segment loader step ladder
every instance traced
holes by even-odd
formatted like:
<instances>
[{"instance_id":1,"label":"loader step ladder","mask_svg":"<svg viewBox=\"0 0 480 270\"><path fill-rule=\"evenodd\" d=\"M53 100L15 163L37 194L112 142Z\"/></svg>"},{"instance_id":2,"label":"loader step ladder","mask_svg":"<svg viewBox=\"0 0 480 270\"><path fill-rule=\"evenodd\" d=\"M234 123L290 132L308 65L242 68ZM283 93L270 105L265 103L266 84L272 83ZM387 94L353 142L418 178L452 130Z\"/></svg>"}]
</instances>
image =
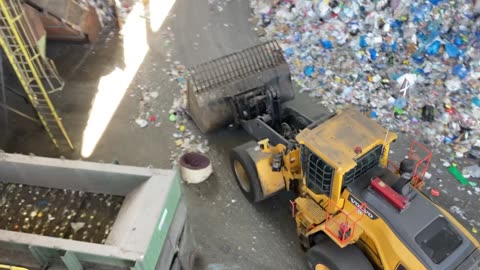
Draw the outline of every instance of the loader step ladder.
<instances>
[{"instance_id":1,"label":"loader step ladder","mask_svg":"<svg viewBox=\"0 0 480 270\"><path fill-rule=\"evenodd\" d=\"M334 213L327 212L326 220L324 224L324 231L338 246L342 248L357 241L363 233L364 231L362 227L357 224L362 218L365 214L366 210L366 204L364 203L358 206L353 210L349 212L337 206L336 202L330 199L327 208Z\"/></svg>"},{"instance_id":2,"label":"loader step ladder","mask_svg":"<svg viewBox=\"0 0 480 270\"><path fill-rule=\"evenodd\" d=\"M64 83L59 76L53 63L42 56L34 40L33 31L28 23L20 0L0 0L0 44L11 65L37 113L40 120L54 144L58 148L62 150L67 147L73 150L73 145L50 99L48 94L57 91L62 90Z\"/></svg>"},{"instance_id":3,"label":"loader step ladder","mask_svg":"<svg viewBox=\"0 0 480 270\"><path fill-rule=\"evenodd\" d=\"M318 204L312 199L308 198L298 197L299 198L295 199L295 203L299 213L305 213L303 218L311 224L304 224L309 226L313 225L317 225L323 223L326 219L326 211Z\"/></svg>"}]
</instances>

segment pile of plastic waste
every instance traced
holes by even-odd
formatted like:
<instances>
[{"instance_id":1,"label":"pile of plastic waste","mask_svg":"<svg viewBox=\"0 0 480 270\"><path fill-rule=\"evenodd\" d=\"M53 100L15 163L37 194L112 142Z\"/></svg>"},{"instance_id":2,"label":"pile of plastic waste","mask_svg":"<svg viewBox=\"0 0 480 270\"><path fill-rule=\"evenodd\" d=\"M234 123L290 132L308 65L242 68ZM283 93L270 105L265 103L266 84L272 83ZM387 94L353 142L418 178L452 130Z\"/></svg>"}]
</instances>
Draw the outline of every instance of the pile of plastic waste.
<instances>
[{"instance_id":1,"label":"pile of plastic waste","mask_svg":"<svg viewBox=\"0 0 480 270\"><path fill-rule=\"evenodd\" d=\"M124 197L115 195L94 193L64 189L58 189L11 183L0 181L0 188L2 192L0 199L0 229L48 236L94 243L104 244L123 203Z\"/></svg>"},{"instance_id":2,"label":"pile of plastic waste","mask_svg":"<svg viewBox=\"0 0 480 270\"><path fill-rule=\"evenodd\" d=\"M480 1L408 0L380 0L376 1L358 0L345 1L311 0L251 0L250 4L258 21L258 27L265 29L267 39L277 39L281 45L292 72L292 77L301 92L306 92L332 111L346 104L356 104L367 114L392 130L411 134L419 140L432 146L450 145L446 148L453 159L468 156L475 158L470 151L474 145L480 146L479 134L480 106Z\"/></svg>"},{"instance_id":3,"label":"pile of plastic waste","mask_svg":"<svg viewBox=\"0 0 480 270\"><path fill-rule=\"evenodd\" d=\"M126 11L124 10L129 9L129 4L124 4L121 2L131 2L133 1L121 0L76 0L76 2L81 5L86 9L91 7L95 8L97 15L102 26L108 25L113 22L114 22L116 18L124 15ZM113 8L115 5L117 8L117 12ZM114 14L116 13L121 13L122 14Z\"/></svg>"}]
</instances>

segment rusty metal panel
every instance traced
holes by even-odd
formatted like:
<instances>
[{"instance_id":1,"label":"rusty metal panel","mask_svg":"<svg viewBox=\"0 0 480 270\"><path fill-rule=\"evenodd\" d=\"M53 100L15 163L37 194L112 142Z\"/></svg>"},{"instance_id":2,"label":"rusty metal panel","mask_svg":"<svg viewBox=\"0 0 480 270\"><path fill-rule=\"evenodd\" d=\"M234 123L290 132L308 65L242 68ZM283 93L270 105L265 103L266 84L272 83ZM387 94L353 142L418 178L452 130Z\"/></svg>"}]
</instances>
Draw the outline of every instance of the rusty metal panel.
<instances>
[{"instance_id":1,"label":"rusty metal panel","mask_svg":"<svg viewBox=\"0 0 480 270\"><path fill-rule=\"evenodd\" d=\"M88 8L85 7L71 0L28 0L28 2L41 9L65 21L70 24L75 25L80 25L83 21L88 12Z\"/></svg>"}]
</instances>

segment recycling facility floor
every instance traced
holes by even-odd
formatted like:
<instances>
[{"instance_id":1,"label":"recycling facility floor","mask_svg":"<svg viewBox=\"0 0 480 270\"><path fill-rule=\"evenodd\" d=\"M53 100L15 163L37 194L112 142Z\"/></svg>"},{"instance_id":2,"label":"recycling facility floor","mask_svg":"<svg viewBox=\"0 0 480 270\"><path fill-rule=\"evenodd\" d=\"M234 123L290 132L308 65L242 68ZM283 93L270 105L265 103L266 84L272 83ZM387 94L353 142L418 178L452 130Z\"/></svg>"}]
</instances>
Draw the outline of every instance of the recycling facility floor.
<instances>
[{"instance_id":1,"label":"recycling facility floor","mask_svg":"<svg viewBox=\"0 0 480 270\"><path fill-rule=\"evenodd\" d=\"M178 86L165 71L171 69L171 61L177 60L187 67L246 48L259 43L259 39L249 20L251 16L248 1L242 0L226 1L222 11L212 7L207 0L177 0L158 32L149 32L148 41L150 48L137 73L91 156L87 160L109 162L116 160L122 164L166 168L171 167L170 156L177 146L172 135L177 131L174 124L168 121L170 108L174 99L178 94ZM211 145L208 154L212 161L214 173L206 182L196 185L183 185L189 209L189 215L202 261L200 269L306 269L305 256L297 240L294 221L291 217L289 206L290 194L284 193L256 205L249 204L237 187L229 163L229 150L250 139L243 131L226 129L206 136ZM0 146L4 151L54 157L63 156L73 159L79 159L83 136L101 77L123 66L121 38L114 32L105 34L96 44L88 45L49 43L49 51L66 83L64 90L51 96L76 147L74 152L58 153L41 127L10 113L8 136L1 134ZM480 227L480 213L474 204L478 201L478 195L460 186L445 170L438 159L442 157L435 151L433 161L437 168L428 170L433 175L427 183L426 195L430 196L427 188L442 186L442 190L448 191L432 199L451 211L469 230ZM140 128L135 122L139 107L139 96L134 94L145 88L155 88L159 95L152 110L159 112L158 125ZM315 114L323 114L327 111L306 95L298 94L292 105ZM399 162L407 153L411 138L401 134L392 148L391 159ZM195 135L202 135L190 121L188 126ZM11 100L24 110L29 108L20 101ZM167 36L170 43L164 43Z\"/></svg>"}]
</instances>

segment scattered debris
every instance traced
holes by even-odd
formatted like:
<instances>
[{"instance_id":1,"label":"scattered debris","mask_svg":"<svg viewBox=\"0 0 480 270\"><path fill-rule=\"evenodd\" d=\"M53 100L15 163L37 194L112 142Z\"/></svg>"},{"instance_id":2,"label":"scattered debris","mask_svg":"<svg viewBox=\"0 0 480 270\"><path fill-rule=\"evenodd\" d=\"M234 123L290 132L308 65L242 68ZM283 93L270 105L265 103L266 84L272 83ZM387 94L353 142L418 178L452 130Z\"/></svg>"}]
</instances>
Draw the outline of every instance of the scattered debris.
<instances>
[{"instance_id":1,"label":"scattered debris","mask_svg":"<svg viewBox=\"0 0 480 270\"><path fill-rule=\"evenodd\" d=\"M432 191L430 192L432 196L439 197L440 195L440 191L437 189L434 188L430 190Z\"/></svg>"},{"instance_id":2,"label":"scattered debris","mask_svg":"<svg viewBox=\"0 0 480 270\"><path fill-rule=\"evenodd\" d=\"M75 234L86 225L85 224L84 222L73 222L69 224L73 230L74 235Z\"/></svg>"},{"instance_id":3,"label":"scattered debris","mask_svg":"<svg viewBox=\"0 0 480 270\"><path fill-rule=\"evenodd\" d=\"M452 164L448 169L448 170L460 184L465 185L469 184L468 183L468 181L458 169L456 164Z\"/></svg>"},{"instance_id":4,"label":"scattered debris","mask_svg":"<svg viewBox=\"0 0 480 270\"><path fill-rule=\"evenodd\" d=\"M116 15L114 9L113 2L119 8L116 12L121 11L124 15L128 14L127 10L129 11L127 3L123 4L121 3L129 0L117 0L113 1L107 0L77 0L75 1L85 8L94 7L99 20L102 27L110 24L116 20Z\"/></svg>"},{"instance_id":5,"label":"scattered debris","mask_svg":"<svg viewBox=\"0 0 480 270\"><path fill-rule=\"evenodd\" d=\"M136 124L142 128L144 128L148 125L148 121L144 119L136 119L135 122L138 123Z\"/></svg>"},{"instance_id":6,"label":"scattered debris","mask_svg":"<svg viewBox=\"0 0 480 270\"><path fill-rule=\"evenodd\" d=\"M451 208L450 206L450 211L455 214L459 216L464 220L467 220L467 217L465 216L465 212L460 208L457 206L452 206Z\"/></svg>"}]
</instances>

